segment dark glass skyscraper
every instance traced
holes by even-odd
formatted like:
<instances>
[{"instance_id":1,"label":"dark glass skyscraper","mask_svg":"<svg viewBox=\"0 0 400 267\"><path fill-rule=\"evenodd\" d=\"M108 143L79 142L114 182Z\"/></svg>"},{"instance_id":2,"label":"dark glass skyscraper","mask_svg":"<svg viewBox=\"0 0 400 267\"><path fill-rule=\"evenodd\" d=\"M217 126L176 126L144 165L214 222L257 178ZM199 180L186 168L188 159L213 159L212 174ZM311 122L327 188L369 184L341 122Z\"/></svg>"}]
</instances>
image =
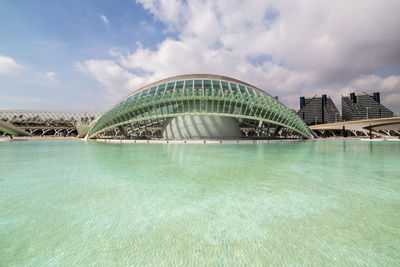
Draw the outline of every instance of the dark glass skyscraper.
<instances>
[{"instance_id":1,"label":"dark glass skyscraper","mask_svg":"<svg viewBox=\"0 0 400 267\"><path fill-rule=\"evenodd\" d=\"M335 122L340 120L340 114L337 108L334 103L330 97L324 94L320 97L314 97L310 98L300 97L300 109L297 113L303 120L307 125L312 125L324 123L328 123Z\"/></svg>"},{"instance_id":2,"label":"dark glass skyscraper","mask_svg":"<svg viewBox=\"0 0 400 267\"><path fill-rule=\"evenodd\" d=\"M368 119L377 118L382 118L393 117L393 112L386 107L380 103L380 94L381 93L377 92L372 94L364 94L356 95L355 93L351 93L350 96L344 96L341 101L342 105L342 114L343 120L349 121L354 120Z\"/></svg>"}]
</instances>

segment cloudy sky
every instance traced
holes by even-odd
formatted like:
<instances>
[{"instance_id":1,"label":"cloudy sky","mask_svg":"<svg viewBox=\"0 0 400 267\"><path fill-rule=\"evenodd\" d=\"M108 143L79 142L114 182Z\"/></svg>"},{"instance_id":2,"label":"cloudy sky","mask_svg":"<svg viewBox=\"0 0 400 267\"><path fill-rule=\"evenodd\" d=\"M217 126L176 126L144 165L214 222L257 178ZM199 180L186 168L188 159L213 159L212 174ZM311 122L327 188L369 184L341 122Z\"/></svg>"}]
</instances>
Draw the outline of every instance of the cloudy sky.
<instances>
[{"instance_id":1,"label":"cloudy sky","mask_svg":"<svg viewBox=\"0 0 400 267\"><path fill-rule=\"evenodd\" d=\"M284 103L292 108L298 109L299 96L330 95L340 108L340 96L354 92L359 93L380 91L383 104L400 113L400 0L342 0L332 1L310 0L250 0L246 1L226 0L183 1L175 0L113 0L77 0L59 1L49 0L27 1L0 0L0 109L106 109L122 97L148 83L174 75L194 73L208 73L225 75L248 82L279 98Z\"/></svg>"}]
</instances>

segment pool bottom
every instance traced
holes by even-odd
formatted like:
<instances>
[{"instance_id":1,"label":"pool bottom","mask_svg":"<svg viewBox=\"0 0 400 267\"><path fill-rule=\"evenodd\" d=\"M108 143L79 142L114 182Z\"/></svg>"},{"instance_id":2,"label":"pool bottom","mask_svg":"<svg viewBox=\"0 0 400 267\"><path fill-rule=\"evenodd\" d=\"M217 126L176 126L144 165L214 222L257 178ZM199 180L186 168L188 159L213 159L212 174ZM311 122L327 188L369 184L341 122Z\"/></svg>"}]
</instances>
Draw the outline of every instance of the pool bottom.
<instances>
[{"instance_id":1,"label":"pool bottom","mask_svg":"<svg viewBox=\"0 0 400 267\"><path fill-rule=\"evenodd\" d=\"M396 142L325 141L235 145L153 144L126 145L89 142L13 142L0 145L0 199L0 265L174 265L398 265L400 257L398 215L400 194L398 165L400 144Z\"/></svg>"}]
</instances>

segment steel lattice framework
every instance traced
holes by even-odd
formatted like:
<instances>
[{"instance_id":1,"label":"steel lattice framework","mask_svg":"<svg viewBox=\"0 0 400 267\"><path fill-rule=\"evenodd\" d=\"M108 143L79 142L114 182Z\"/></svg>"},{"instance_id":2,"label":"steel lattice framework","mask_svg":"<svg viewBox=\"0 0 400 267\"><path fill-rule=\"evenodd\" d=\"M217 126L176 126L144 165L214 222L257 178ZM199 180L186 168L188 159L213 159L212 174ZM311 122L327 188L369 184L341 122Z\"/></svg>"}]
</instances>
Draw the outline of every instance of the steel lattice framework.
<instances>
[{"instance_id":1,"label":"steel lattice framework","mask_svg":"<svg viewBox=\"0 0 400 267\"><path fill-rule=\"evenodd\" d=\"M101 111L90 111L68 110L0 110L0 119L21 126L35 125L42 126L75 126L79 124L89 124L104 113Z\"/></svg>"},{"instance_id":2,"label":"steel lattice framework","mask_svg":"<svg viewBox=\"0 0 400 267\"><path fill-rule=\"evenodd\" d=\"M136 123L142 121L152 121L170 117L191 115L220 116L255 120L278 125L292 130L304 137L311 138L311 133L308 127L296 114L264 91L242 81L223 76L203 74L194 74L173 77L150 84L130 94L112 107L94 122L87 136L93 138L99 134L120 126L130 123Z\"/></svg>"}]
</instances>

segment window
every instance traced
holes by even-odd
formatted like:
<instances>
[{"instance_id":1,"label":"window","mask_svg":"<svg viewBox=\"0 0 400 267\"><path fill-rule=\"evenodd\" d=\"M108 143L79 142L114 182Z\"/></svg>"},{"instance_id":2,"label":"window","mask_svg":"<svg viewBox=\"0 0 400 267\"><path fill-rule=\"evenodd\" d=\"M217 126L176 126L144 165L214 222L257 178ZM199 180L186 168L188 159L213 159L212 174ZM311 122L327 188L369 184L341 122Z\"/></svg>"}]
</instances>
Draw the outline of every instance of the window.
<instances>
[{"instance_id":1,"label":"window","mask_svg":"<svg viewBox=\"0 0 400 267\"><path fill-rule=\"evenodd\" d=\"M149 87L148 89L145 89L144 92L143 90L141 95L144 96L146 96L149 91Z\"/></svg>"},{"instance_id":2,"label":"window","mask_svg":"<svg viewBox=\"0 0 400 267\"><path fill-rule=\"evenodd\" d=\"M209 80L205 80L203 81L204 83L204 89L211 89L211 81Z\"/></svg>"},{"instance_id":3,"label":"window","mask_svg":"<svg viewBox=\"0 0 400 267\"><path fill-rule=\"evenodd\" d=\"M231 83L230 84L230 85L232 92L237 93L238 91L238 89L237 84Z\"/></svg>"},{"instance_id":4,"label":"window","mask_svg":"<svg viewBox=\"0 0 400 267\"><path fill-rule=\"evenodd\" d=\"M247 92L247 91L245 86L241 85L239 85L240 92L244 95L250 94Z\"/></svg>"},{"instance_id":5,"label":"window","mask_svg":"<svg viewBox=\"0 0 400 267\"><path fill-rule=\"evenodd\" d=\"M176 84L176 91L179 91L183 89L184 81L177 81Z\"/></svg>"},{"instance_id":6,"label":"window","mask_svg":"<svg viewBox=\"0 0 400 267\"><path fill-rule=\"evenodd\" d=\"M255 96L256 94L252 88L251 87L247 87L247 89L250 95L251 95Z\"/></svg>"},{"instance_id":7,"label":"window","mask_svg":"<svg viewBox=\"0 0 400 267\"><path fill-rule=\"evenodd\" d=\"M231 91L229 89L228 83L223 81L221 83L224 93Z\"/></svg>"},{"instance_id":8,"label":"window","mask_svg":"<svg viewBox=\"0 0 400 267\"><path fill-rule=\"evenodd\" d=\"M171 82L167 84L166 93L168 92L172 93L173 90L175 85L175 82Z\"/></svg>"},{"instance_id":9,"label":"window","mask_svg":"<svg viewBox=\"0 0 400 267\"><path fill-rule=\"evenodd\" d=\"M196 89L202 89L202 80L195 80L194 87Z\"/></svg>"},{"instance_id":10,"label":"window","mask_svg":"<svg viewBox=\"0 0 400 267\"><path fill-rule=\"evenodd\" d=\"M212 83L214 91L215 90L220 90L221 89L220 85L220 81L213 80Z\"/></svg>"},{"instance_id":11,"label":"window","mask_svg":"<svg viewBox=\"0 0 400 267\"><path fill-rule=\"evenodd\" d=\"M155 86L151 88L148 94L149 95L154 95L157 89L157 86Z\"/></svg>"},{"instance_id":12,"label":"window","mask_svg":"<svg viewBox=\"0 0 400 267\"><path fill-rule=\"evenodd\" d=\"M185 85L185 89L192 89L193 87L193 81L191 80L186 80Z\"/></svg>"},{"instance_id":13,"label":"window","mask_svg":"<svg viewBox=\"0 0 400 267\"><path fill-rule=\"evenodd\" d=\"M160 86L159 84L158 90L158 94L163 93L166 86L166 84L161 84Z\"/></svg>"}]
</instances>

